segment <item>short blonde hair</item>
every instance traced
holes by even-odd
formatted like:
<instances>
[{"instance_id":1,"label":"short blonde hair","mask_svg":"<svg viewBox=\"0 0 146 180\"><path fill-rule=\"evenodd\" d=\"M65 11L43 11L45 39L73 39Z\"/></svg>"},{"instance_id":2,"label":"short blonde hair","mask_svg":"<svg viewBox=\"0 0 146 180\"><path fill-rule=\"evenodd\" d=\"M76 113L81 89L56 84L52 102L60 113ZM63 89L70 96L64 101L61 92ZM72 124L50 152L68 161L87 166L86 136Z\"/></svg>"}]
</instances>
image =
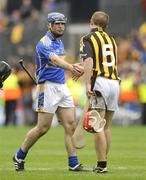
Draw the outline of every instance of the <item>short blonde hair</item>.
<instances>
[{"instance_id":1,"label":"short blonde hair","mask_svg":"<svg viewBox=\"0 0 146 180\"><path fill-rule=\"evenodd\" d=\"M104 30L106 28L109 22L109 15L104 12L100 11L95 11L97 12L94 12L91 18L91 22L98 26L102 27Z\"/></svg>"}]
</instances>

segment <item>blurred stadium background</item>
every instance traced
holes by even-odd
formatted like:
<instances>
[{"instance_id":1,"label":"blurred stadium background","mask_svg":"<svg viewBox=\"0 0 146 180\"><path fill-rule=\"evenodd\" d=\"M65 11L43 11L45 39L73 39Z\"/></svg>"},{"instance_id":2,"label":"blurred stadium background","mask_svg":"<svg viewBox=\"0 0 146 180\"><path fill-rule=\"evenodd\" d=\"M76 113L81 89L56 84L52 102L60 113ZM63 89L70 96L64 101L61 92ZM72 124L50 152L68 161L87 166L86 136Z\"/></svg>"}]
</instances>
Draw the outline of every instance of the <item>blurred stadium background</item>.
<instances>
[{"instance_id":1,"label":"blurred stadium background","mask_svg":"<svg viewBox=\"0 0 146 180\"><path fill-rule=\"evenodd\" d=\"M146 43L146 0L86 0L86 4L81 0L10 0L0 0L0 60L5 60L12 66L13 72L9 79L5 82L3 91L0 91L0 126L12 124L15 125L33 125L36 121L36 115L34 111L35 97L35 86L18 64L19 59L23 58L28 69L33 75L35 72L35 68L34 51L36 43L47 30L47 24L46 19L48 12L57 11L64 13L68 18L68 25L63 39L67 53L67 58L70 62L74 62L78 61L79 40L82 35L86 34L89 30L89 21L92 13L97 10L102 10L106 12L110 15L110 24L107 31L112 34L116 38L118 45L118 51L119 69L122 80L121 87L121 91L119 103L119 110L115 115L113 123L125 126L135 124L146 125ZM73 83L69 75L67 75L68 83L74 97L77 111L77 119L79 119L86 101L85 90L82 79L78 82ZM54 117L54 127L57 123Z\"/></svg>"}]
</instances>

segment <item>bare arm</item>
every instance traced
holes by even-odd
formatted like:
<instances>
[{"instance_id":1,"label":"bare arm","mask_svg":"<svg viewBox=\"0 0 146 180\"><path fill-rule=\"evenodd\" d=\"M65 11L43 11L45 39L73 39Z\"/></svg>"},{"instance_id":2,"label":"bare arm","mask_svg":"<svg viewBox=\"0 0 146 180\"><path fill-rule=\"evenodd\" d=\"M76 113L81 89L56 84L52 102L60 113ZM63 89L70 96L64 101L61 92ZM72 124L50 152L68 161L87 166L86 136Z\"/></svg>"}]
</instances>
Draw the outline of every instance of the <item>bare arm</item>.
<instances>
[{"instance_id":1,"label":"bare arm","mask_svg":"<svg viewBox=\"0 0 146 180\"><path fill-rule=\"evenodd\" d=\"M64 60L58 56L57 55L53 55L51 58L51 60L53 63L54 64L66 70L68 70L72 72L73 78L75 80L77 80L82 74L83 76L84 70L81 64L80 63L72 64L69 63Z\"/></svg>"},{"instance_id":2,"label":"bare arm","mask_svg":"<svg viewBox=\"0 0 146 180\"><path fill-rule=\"evenodd\" d=\"M70 70L69 71L73 72L73 65L63 60L63 59L56 55L53 55L51 58L52 63L66 70Z\"/></svg>"},{"instance_id":3,"label":"bare arm","mask_svg":"<svg viewBox=\"0 0 146 180\"><path fill-rule=\"evenodd\" d=\"M91 80L93 65L93 59L89 57L90 58L85 59L84 62L84 74L85 78L86 90L87 96L90 97L93 93L91 90Z\"/></svg>"}]
</instances>

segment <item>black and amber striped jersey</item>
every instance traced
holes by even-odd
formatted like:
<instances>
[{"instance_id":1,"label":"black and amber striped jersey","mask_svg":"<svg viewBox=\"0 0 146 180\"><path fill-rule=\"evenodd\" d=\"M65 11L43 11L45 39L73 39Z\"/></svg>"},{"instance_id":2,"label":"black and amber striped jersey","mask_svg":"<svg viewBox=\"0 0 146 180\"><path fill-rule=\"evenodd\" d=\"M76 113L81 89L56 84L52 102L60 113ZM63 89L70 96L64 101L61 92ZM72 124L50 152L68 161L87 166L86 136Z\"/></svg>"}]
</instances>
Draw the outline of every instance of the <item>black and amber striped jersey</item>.
<instances>
[{"instance_id":1,"label":"black and amber striped jersey","mask_svg":"<svg viewBox=\"0 0 146 180\"><path fill-rule=\"evenodd\" d=\"M115 41L113 37L111 37L104 31L98 31L98 29L93 29L93 31L85 36L82 37L80 43L80 57L84 60L90 57L93 59L93 68L96 72L97 70L97 76L99 76L107 78L116 80L120 80L120 78L118 74L117 65L117 46Z\"/></svg>"}]
</instances>

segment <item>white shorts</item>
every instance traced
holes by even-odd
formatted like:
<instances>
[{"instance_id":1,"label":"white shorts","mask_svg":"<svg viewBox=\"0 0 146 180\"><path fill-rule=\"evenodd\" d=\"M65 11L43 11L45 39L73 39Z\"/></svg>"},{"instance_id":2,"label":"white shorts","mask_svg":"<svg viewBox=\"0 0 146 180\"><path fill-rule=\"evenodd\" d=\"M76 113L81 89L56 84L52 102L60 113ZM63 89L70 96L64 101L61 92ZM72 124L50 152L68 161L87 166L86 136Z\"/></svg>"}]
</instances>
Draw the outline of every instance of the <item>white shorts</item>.
<instances>
[{"instance_id":1,"label":"white shorts","mask_svg":"<svg viewBox=\"0 0 146 180\"><path fill-rule=\"evenodd\" d=\"M120 90L119 83L117 80L113 80L101 77L97 77L95 83L93 90L95 91L99 91L102 95L104 99L106 105L106 109L112 111L114 111L118 109L118 104L119 94Z\"/></svg>"},{"instance_id":2,"label":"white shorts","mask_svg":"<svg viewBox=\"0 0 146 180\"><path fill-rule=\"evenodd\" d=\"M62 84L50 82L51 81L46 81L45 83L37 86L37 92L36 107L36 111L38 112L42 112L55 113L58 107L63 107L65 108L74 107L73 98L66 84Z\"/></svg>"}]
</instances>

